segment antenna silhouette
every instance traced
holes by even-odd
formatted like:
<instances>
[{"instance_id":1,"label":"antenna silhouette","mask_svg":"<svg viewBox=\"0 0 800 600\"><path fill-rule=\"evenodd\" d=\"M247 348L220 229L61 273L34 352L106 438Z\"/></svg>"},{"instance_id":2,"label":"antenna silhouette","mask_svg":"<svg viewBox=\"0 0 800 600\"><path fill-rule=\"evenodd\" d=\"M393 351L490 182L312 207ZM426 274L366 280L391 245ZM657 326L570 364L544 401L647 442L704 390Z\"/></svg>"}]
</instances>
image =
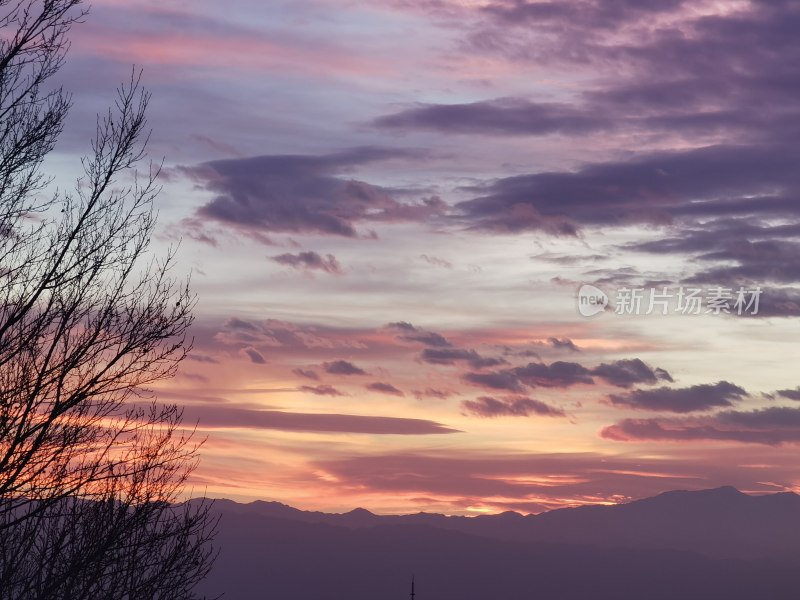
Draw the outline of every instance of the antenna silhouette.
<instances>
[{"instance_id":1,"label":"antenna silhouette","mask_svg":"<svg viewBox=\"0 0 800 600\"><path fill-rule=\"evenodd\" d=\"M410 596L410 600L415 600L415 579L413 575L412 574L411 591Z\"/></svg>"}]
</instances>

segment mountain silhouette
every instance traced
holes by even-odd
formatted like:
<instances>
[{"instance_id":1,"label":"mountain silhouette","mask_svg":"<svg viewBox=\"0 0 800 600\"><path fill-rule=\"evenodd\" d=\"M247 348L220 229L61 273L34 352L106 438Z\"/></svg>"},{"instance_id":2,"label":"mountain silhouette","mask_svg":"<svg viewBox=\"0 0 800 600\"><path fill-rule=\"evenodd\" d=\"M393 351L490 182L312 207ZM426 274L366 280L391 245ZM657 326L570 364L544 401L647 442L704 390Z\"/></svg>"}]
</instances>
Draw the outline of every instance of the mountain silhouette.
<instances>
[{"instance_id":1,"label":"mountain silhouette","mask_svg":"<svg viewBox=\"0 0 800 600\"><path fill-rule=\"evenodd\" d=\"M800 581L797 575L800 544L800 497L790 493L750 496L728 487L696 492L676 491L622 505L563 509L532 516L507 513L474 517L453 517L423 513L399 516L380 516L362 509L341 514L301 511L279 503L217 501L216 508L222 516L217 544L221 550L217 564L202 590L212 595L224 591L226 600L267 598L375 600L406 597L411 572L417 575L417 598L510 600L539 598L565 600L584 598L627 600L718 599L786 598L799 595Z\"/></svg>"},{"instance_id":2,"label":"mountain silhouette","mask_svg":"<svg viewBox=\"0 0 800 600\"><path fill-rule=\"evenodd\" d=\"M217 506L223 512L258 515L309 523L327 524L350 528L373 527L379 525L421 525L509 541L565 543L595 546L685 550L717 558L775 558L800 557L800 496L791 492L756 496L747 495L730 486L700 491L671 491L650 498L617 505L595 505L555 510L535 515L524 516L515 512L469 517L424 513L396 516L379 516L361 508L339 515L299 510L280 503L259 501L248 504L240 504L227 500L217 500Z\"/></svg>"}]
</instances>

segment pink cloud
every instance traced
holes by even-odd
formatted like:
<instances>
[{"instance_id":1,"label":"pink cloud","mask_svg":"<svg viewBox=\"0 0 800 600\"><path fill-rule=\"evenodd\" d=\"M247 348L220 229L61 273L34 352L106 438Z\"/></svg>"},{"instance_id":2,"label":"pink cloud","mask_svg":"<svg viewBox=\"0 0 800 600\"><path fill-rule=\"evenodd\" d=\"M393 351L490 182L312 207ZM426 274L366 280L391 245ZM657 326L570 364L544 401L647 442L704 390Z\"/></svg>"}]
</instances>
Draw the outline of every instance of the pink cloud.
<instances>
[{"instance_id":1,"label":"pink cloud","mask_svg":"<svg viewBox=\"0 0 800 600\"><path fill-rule=\"evenodd\" d=\"M322 432L333 433L354 433L384 435L423 435L456 433L456 430L436 422L420 419L340 414L299 413L269 410L239 408L229 405L214 406L204 405L194 405L186 408L185 417L191 420L196 419L202 428L274 429L286 431Z\"/></svg>"}]
</instances>

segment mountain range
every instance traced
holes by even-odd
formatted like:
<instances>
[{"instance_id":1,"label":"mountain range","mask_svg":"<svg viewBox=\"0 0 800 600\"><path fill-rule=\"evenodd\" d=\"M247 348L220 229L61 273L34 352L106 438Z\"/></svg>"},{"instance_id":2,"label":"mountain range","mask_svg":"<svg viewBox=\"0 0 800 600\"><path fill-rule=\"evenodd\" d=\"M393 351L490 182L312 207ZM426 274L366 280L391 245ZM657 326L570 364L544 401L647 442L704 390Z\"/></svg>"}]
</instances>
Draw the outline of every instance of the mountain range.
<instances>
[{"instance_id":1,"label":"mountain range","mask_svg":"<svg viewBox=\"0 0 800 600\"><path fill-rule=\"evenodd\" d=\"M407 597L412 573L417 579L417 599L459 600L594 599L641 600L790 598L800 591L800 496L790 493L750 496L730 487L699 491L675 491L624 504L559 509L536 515L522 515L514 512L468 517L421 513L397 516L377 515L361 508L342 514L303 511L275 502L238 503L228 500L214 501L221 518L218 538L219 558L202 590L212 595L223 591L228 600L252 600L264 598L376 600Z\"/></svg>"}]
</instances>

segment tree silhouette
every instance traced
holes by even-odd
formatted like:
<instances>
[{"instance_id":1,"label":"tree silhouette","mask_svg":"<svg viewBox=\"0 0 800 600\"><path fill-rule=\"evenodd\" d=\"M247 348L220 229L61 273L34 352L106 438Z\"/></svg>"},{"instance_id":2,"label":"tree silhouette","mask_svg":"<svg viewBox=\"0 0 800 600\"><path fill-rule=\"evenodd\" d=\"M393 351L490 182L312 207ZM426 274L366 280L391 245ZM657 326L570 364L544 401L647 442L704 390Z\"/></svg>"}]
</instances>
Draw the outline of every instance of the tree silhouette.
<instances>
[{"instance_id":1,"label":"tree silhouette","mask_svg":"<svg viewBox=\"0 0 800 600\"><path fill-rule=\"evenodd\" d=\"M174 250L157 257L149 247L156 219L151 205L158 192L158 165L139 171L148 136L145 116L149 95L141 89L138 74L119 89L115 106L98 119L95 139L73 192L45 194L51 180L43 172L43 162L61 133L72 100L61 88L47 87L64 62L71 26L87 16L80 0L0 0L0 133L0 599L181 599L194 597L192 589L208 572L215 556L210 545L216 525L207 502L179 503L184 484L196 464L198 443L181 424L181 410L153 402L146 386L172 375L189 348L186 336L194 300L186 284L172 277Z\"/></svg>"}]
</instances>

